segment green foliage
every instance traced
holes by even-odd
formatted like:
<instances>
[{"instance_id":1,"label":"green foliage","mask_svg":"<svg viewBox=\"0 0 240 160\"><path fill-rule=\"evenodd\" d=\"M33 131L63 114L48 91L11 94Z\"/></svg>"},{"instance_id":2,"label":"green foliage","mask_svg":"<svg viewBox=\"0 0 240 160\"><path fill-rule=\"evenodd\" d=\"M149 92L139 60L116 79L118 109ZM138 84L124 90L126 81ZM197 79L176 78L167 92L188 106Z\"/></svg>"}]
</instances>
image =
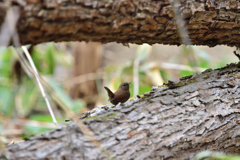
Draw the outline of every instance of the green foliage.
<instances>
[{"instance_id":1,"label":"green foliage","mask_svg":"<svg viewBox=\"0 0 240 160\"><path fill-rule=\"evenodd\" d=\"M0 85L0 96L1 94L0 103L0 112L5 115L8 116L13 113L14 109L14 100L13 102L14 95L11 89L13 87L4 86Z\"/></svg>"},{"instance_id":2,"label":"green foliage","mask_svg":"<svg viewBox=\"0 0 240 160\"><path fill-rule=\"evenodd\" d=\"M2 113L6 115L7 116L12 113L14 109L13 104L13 98L14 96L12 82L10 78L11 77L11 73L12 63L14 59L13 49L11 47L7 48L3 47L0 47L0 87L0 113Z\"/></svg>"},{"instance_id":3,"label":"green foliage","mask_svg":"<svg viewBox=\"0 0 240 160\"><path fill-rule=\"evenodd\" d=\"M150 91L152 87L151 85L143 82L141 82L140 85L141 87L139 89L139 94L142 94Z\"/></svg>"},{"instance_id":4,"label":"green foliage","mask_svg":"<svg viewBox=\"0 0 240 160\"><path fill-rule=\"evenodd\" d=\"M50 131L50 130L54 128L47 128L42 125L41 127L39 126L35 126L26 124L25 126L24 124L24 135L23 133L22 137L27 138L33 135L35 135L39 133Z\"/></svg>"},{"instance_id":5,"label":"green foliage","mask_svg":"<svg viewBox=\"0 0 240 160\"><path fill-rule=\"evenodd\" d=\"M72 100L72 99L66 92L59 83L56 82L52 77L48 77L47 80L48 84L53 88L56 94L60 97L61 101L65 104L72 110L75 112L79 112L84 106L85 108L85 104L84 101L80 100L81 99L76 100Z\"/></svg>"},{"instance_id":6,"label":"green foliage","mask_svg":"<svg viewBox=\"0 0 240 160\"><path fill-rule=\"evenodd\" d=\"M32 53L32 58L38 71L44 74L53 74L56 63L55 60L54 55L57 51L53 43L49 43L51 44L47 44L47 45L44 52L42 52L39 46L35 47Z\"/></svg>"},{"instance_id":7,"label":"green foliage","mask_svg":"<svg viewBox=\"0 0 240 160\"><path fill-rule=\"evenodd\" d=\"M35 82L31 79L27 77L23 77L22 84L17 87L15 93L14 101L16 102L15 104L15 108L19 117L26 117L32 110L35 106L36 102L40 95L39 89Z\"/></svg>"},{"instance_id":8,"label":"green foliage","mask_svg":"<svg viewBox=\"0 0 240 160\"><path fill-rule=\"evenodd\" d=\"M0 49L0 116L3 115L6 119L6 117L27 118L32 123L23 124L23 132L22 137L28 137L31 135L41 132L49 130L56 126L44 127L45 124L35 122L50 122L52 125L52 118L48 112L46 104L41 94L38 86L36 82L35 78L29 78L25 73L21 75L21 82L19 85L17 82L16 77L13 66L17 58L15 53L15 49L11 47L6 48L2 47ZM54 73L57 66L70 67L70 64L72 61L69 55L64 54L56 48L54 43L50 43L46 44L37 46L32 50L31 55L38 70L42 75L48 75L49 83L54 90L54 91L67 106L75 112L79 112L79 110L85 107L85 103L81 99L76 100L72 100L67 92L63 88L62 84L56 82L54 78ZM56 105L49 95L48 97L52 106ZM3 127L3 122L0 118L0 127L4 128ZM40 113L47 113L45 114L38 114ZM34 123L32 121L33 119Z\"/></svg>"},{"instance_id":9,"label":"green foliage","mask_svg":"<svg viewBox=\"0 0 240 160\"><path fill-rule=\"evenodd\" d=\"M138 71L139 83L140 84L139 89L139 93L137 94L142 94L150 91L153 84L154 79L159 80L159 76L161 80L161 74L158 68L156 68L156 65L153 65L145 60L150 57L151 51L151 46L144 44L146 45L143 45L138 47L136 52L137 52L136 56L134 59L130 59L123 64L123 65L116 67L116 65L112 66L108 66L106 69L107 77L108 77L107 81L110 81L110 83L113 89L116 90L122 82L133 82L134 76L136 76L133 71L134 67L138 67ZM130 84L130 92L132 96L134 91L133 88L133 84L134 83ZM116 73L112 79L111 77L111 72L107 72L111 70L108 69L110 68ZM154 76L150 77L154 74L155 74L155 78Z\"/></svg>"},{"instance_id":10,"label":"green foliage","mask_svg":"<svg viewBox=\"0 0 240 160\"><path fill-rule=\"evenodd\" d=\"M211 160L240 160L240 155L228 156L222 153L210 151L208 150L204 151L203 151L197 154L192 160L202 160L206 159Z\"/></svg>"},{"instance_id":11,"label":"green foliage","mask_svg":"<svg viewBox=\"0 0 240 160\"><path fill-rule=\"evenodd\" d=\"M52 120L48 112L46 104L41 94L38 86L34 78L30 78L25 74L22 75L21 84L17 84L17 81L13 71L13 65L17 58L14 47L3 48L5 47L0 47L0 116L2 115L9 118L15 117L19 118L20 117L28 120L32 123L27 123L23 125L23 132L22 137L27 137L45 131L49 130L54 127L52 126L45 127L43 123L52 122ZM134 75L134 69L137 69L137 73L139 84L139 95L150 91L153 86L160 85L172 78L172 71L160 66L157 59L151 59L152 47L148 45L143 45L136 48L136 54L134 58L126 60L123 64L119 65L116 64L105 67L105 77L106 81L105 84L112 89L116 90L122 82L133 82L130 85L130 91L132 96L134 93L133 80L136 75ZM47 95L53 108L57 110L56 104L60 104L63 103L76 113L77 113L86 106L85 102L80 99L73 100L69 95L63 82L56 80L55 74L58 67L68 69L72 67L73 63L73 56L58 49L54 43L49 43L35 46L32 51L32 57L37 69L44 77L53 90L53 91L61 100L61 102L54 102L54 101L49 94ZM181 53L174 58L174 63L189 66L193 68L199 67L206 68L216 68L225 65L226 62L215 59L206 52L196 47L189 46L187 47L183 46L179 52ZM180 77L194 74L191 68L179 70L176 75ZM0 118L0 131L4 130L3 122ZM57 115L61 115L63 113L58 111ZM61 122L64 118L57 118ZM98 88L102 88L102 86L98 84ZM224 59L228 59L226 56Z\"/></svg>"},{"instance_id":12,"label":"green foliage","mask_svg":"<svg viewBox=\"0 0 240 160\"><path fill-rule=\"evenodd\" d=\"M180 77L188 76L194 74L190 71L186 71L184 70L179 72Z\"/></svg>"},{"instance_id":13,"label":"green foliage","mask_svg":"<svg viewBox=\"0 0 240 160\"><path fill-rule=\"evenodd\" d=\"M43 114L33 114L35 115L31 115L29 118L29 119L37 121L46 122L51 122L52 121L52 117L48 114L49 115ZM59 119L58 117L57 119Z\"/></svg>"},{"instance_id":14,"label":"green foliage","mask_svg":"<svg viewBox=\"0 0 240 160\"><path fill-rule=\"evenodd\" d=\"M6 47L0 47L0 78L10 78L11 75L12 63L13 62L15 58L14 51L12 47L4 48Z\"/></svg>"}]
</instances>

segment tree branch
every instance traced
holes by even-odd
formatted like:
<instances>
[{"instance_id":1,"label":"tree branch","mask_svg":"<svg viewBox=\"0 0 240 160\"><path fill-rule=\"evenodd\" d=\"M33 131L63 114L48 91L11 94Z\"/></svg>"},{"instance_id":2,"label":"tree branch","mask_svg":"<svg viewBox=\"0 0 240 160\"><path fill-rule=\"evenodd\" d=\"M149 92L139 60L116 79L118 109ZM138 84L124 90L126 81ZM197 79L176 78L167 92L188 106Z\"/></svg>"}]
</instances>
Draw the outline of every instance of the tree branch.
<instances>
[{"instance_id":1,"label":"tree branch","mask_svg":"<svg viewBox=\"0 0 240 160\"><path fill-rule=\"evenodd\" d=\"M173 10L169 0L156 1L154 0L116 0L110 1L96 0L86 1L82 0L76 1L77 0L66 1L62 0L54 1L48 0L42 1L16 0L12 0L13 4L21 7L21 12L17 27L22 44L35 44L52 41L56 42L65 41L98 41L104 43L112 42L141 44L145 43L152 44L158 43L163 44L179 45L182 44L177 28ZM182 15L185 19L191 40L193 45L206 45L211 47L218 45L225 44L229 46L240 46L240 13L237 11L240 6L238 0L229 1L221 0L217 1L209 0L203 1L181 0L179 8ZM7 9L3 2L0 1L0 22L2 23Z\"/></svg>"},{"instance_id":2,"label":"tree branch","mask_svg":"<svg viewBox=\"0 0 240 160\"><path fill-rule=\"evenodd\" d=\"M209 69L200 74L195 75L182 78L180 82L176 83L170 82L161 87L154 87L151 92L145 94L140 98L136 98L116 107L104 106L86 114L85 123L94 133L97 138L102 145L114 159L187 159L191 158L197 153L204 150L222 151L226 153L240 153L238 143L240 139L238 132L240 129L239 120L240 112L239 105L240 97L239 93L240 63L229 65L223 68L214 70ZM7 157L10 159L42 159L47 158L52 159L105 159L105 155L101 153L83 133L78 129L74 123L58 127L60 128L42 134L20 143L14 144L8 146Z\"/></svg>"}]
</instances>

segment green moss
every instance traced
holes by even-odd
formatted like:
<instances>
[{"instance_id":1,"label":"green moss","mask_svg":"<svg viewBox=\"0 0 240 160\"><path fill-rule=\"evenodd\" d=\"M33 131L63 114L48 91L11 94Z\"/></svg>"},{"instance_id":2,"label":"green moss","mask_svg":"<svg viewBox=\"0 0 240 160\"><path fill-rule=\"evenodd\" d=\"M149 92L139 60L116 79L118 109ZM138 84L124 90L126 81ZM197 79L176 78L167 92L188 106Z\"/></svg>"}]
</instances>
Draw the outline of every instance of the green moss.
<instances>
[{"instance_id":1,"label":"green moss","mask_svg":"<svg viewBox=\"0 0 240 160\"><path fill-rule=\"evenodd\" d=\"M88 120L95 119L105 120L110 118L111 117L115 117L116 115L116 113L111 113L105 116L98 116L88 117L83 120L84 121Z\"/></svg>"},{"instance_id":2,"label":"green moss","mask_svg":"<svg viewBox=\"0 0 240 160\"><path fill-rule=\"evenodd\" d=\"M116 113L111 113L109 114L104 117L103 118L107 119L111 117L115 117L116 115Z\"/></svg>"},{"instance_id":3,"label":"green moss","mask_svg":"<svg viewBox=\"0 0 240 160\"><path fill-rule=\"evenodd\" d=\"M196 79L190 79L192 80L188 80L187 83L187 84L196 82Z\"/></svg>"},{"instance_id":4,"label":"green moss","mask_svg":"<svg viewBox=\"0 0 240 160\"><path fill-rule=\"evenodd\" d=\"M185 84L186 83L181 81L177 83L174 83L174 85L179 86L181 86Z\"/></svg>"},{"instance_id":5,"label":"green moss","mask_svg":"<svg viewBox=\"0 0 240 160\"><path fill-rule=\"evenodd\" d=\"M133 100L135 98L132 97L130 98L129 99L129 100Z\"/></svg>"},{"instance_id":6,"label":"green moss","mask_svg":"<svg viewBox=\"0 0 240 160\"><path fill-rule=\"evenodd\" d=\"M100 117L98 116L94 116L92 117L88 117L83 120L86 121L84 120L94 119L98 119Z\"/></svg>"},{"instance_id":7,"label":"green moss","mask_svg":"<svg viewBox=\"0 0 240 160\"><path fill-rule=\"evenodd\" d=\"M164 84L159 87L168 87L168 85Z\"/></svg>"}]
</instances>

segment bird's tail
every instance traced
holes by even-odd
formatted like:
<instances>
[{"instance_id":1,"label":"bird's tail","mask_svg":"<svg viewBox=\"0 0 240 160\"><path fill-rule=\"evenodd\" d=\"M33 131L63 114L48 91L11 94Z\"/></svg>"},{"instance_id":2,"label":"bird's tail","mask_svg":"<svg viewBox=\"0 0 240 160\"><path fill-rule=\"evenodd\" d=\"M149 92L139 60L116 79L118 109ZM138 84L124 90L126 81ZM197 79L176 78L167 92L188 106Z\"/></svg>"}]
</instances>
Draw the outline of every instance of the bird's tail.
<instances>
[{"instance_id":1,"label":"bird's tail","mask_svg":"<svg viewBox=\"0 0 240 160\"><path fill-rule=\"evenodd\" d=\"M114 94L113 93L109 88L104 86L104 87L108 93L109 99L112 98L114 98Z\"/></svg>"}]
</instances>

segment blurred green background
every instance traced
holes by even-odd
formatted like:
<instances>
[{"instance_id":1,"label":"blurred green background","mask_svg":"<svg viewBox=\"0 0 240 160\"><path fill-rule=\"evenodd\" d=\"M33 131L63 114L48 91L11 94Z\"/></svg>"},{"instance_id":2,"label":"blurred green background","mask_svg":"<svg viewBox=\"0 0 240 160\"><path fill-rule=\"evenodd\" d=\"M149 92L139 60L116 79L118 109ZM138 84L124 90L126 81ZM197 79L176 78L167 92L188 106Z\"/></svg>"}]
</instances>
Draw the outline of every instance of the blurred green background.
<instances>
[{"instance_id":1,"label":"blurred green background","mask_svg":"<svg viewBox=\"0 0 240 160\"><path fill-rule=\"evenodd\" d=\"M215 69L224 66L229 63L238 62L238 60L233 53L234 48L224 46L220 46L212 48L192 46L182 46L178 47L174 46L158 45L148 46L150 45L132 45L131 43L129 48L120 44L112 43L101 45L97 43L91 44L76 42L70 42L68 43L46 43L31 47L30 52L33 59L38 70L61 100L73 111L80 116L82 112L104 104L109 104L106 91L102 87L106 86L115 91L122 82L133 82L130 87L131 96L135 96L150 91L152 86L161 85L169 80L176 81L181 77L203 71L207 68ZM28 76L21 67L16 53L15 49L11 47L5 48L0 48L0 140L7 144L13 141L18 141L24 138L55 128L45 103L35 79ZM68 118L57 102L48 93L48 98L59 123L65 123L64 120Z\"/></svg>"}]
</instances>

